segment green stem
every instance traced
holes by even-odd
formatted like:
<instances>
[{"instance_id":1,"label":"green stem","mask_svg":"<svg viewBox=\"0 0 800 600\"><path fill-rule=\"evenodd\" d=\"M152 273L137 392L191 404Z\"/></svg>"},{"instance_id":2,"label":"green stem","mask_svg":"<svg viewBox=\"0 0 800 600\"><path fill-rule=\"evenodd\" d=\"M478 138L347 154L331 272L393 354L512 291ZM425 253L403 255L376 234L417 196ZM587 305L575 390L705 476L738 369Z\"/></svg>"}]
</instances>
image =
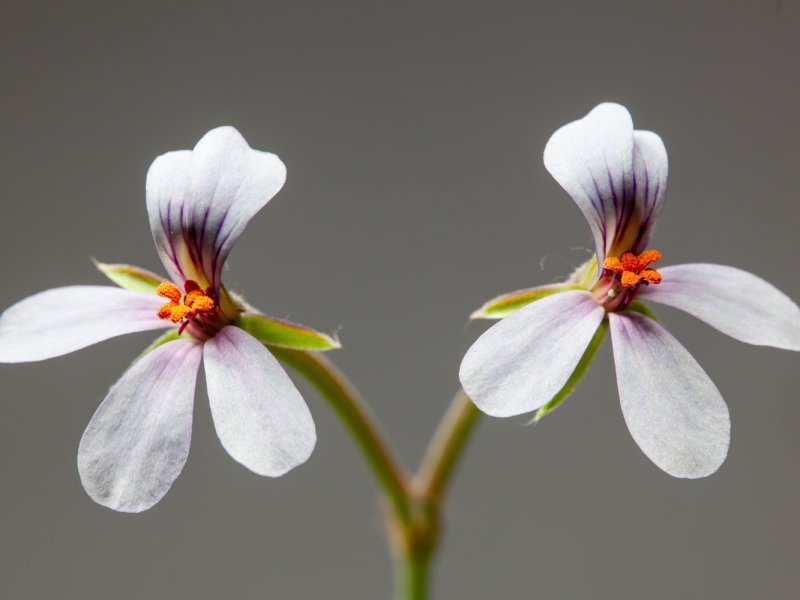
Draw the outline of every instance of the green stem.
<instances>
[{"instance_id":1,"label":"green stem","mask_svg":"<svg viewBox=\"0 0 800 600\"><path fill-rule=\"evenodd\" d=\"M430 555L406 555L395 558L396 587L394 596L395 600L425 600L428 596L428 587L430 567Z\"/></svg>"},{"instance_id":2,"label":"green stem","mask_svg":"<svg viewBox=\"0 0 800 600\"><path fill-rule=\"evenodd\" d=\"M395 558L395 600L425 600L428 596L430 566L438 543L441 501L458 459L477 420L478 411L463 391L457 393L445 414L429 446L417 475L411 480L392 453L379 426L359 394L342 373L326 358L319 353L269 346L272 353L281 361L298 372L324 397L352 435L378 480L390 503L391 511L387 513L387 527L389 542Z\"/></svg>"},{"instance_id":3,"label":"green stem","mask_svg":"<svg viewBox=\"0 0 800 600\"><path fill-rule=\"evenodd\" d=\"M398 519L405 527L410 521L408 477L384 440L385 436L359 394L342 373L326 358L318 352L309 352L270 346L270 351L281 361L294 369L306 379L327 401L353 436L387 496Z\"/></svg>"},{"instance_id":4,"label":"green stem","mask_svg":"<svg viewBox=\"0 0 800 600\"><path fill-rule=\"evenodd\" d=\"M459 390L451 402L431 441L415 478L415 488L420 496L427 498L429 502L438 502L447 487L455 466L476 423L480 413L463 390Z\"/></svg>"},{"instance_id":5,"label":"green stem","mask_svg":"<svg viewBox=\"0 0 800 600\"><path fill-rule=\"evenodd\" d=\"M396 570L397 581L396 600L423 600L427 597L431 562L437 550L440 533L440 515L442 508L442 500L456 464L476 423L479 412L463 391L459 390L451 402L430 443L417 474L413 478L410 494L411 524L403 532L403 537L394 536L393 544L398 563Z\"/></svg>"}]
</instances>

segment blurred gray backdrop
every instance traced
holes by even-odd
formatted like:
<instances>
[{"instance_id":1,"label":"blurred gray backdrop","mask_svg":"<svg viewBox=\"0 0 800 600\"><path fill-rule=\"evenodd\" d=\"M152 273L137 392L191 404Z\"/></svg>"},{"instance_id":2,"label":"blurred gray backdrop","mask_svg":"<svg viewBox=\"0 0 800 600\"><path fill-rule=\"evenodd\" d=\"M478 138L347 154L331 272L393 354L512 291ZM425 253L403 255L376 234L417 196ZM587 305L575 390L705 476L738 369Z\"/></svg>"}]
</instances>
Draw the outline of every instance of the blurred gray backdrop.
<instances>
[{"instance_id":1,"label":"blurred gray backdrop","mask_svg":"<svg viewBox=\"0 0 800 600\"><path fill-rule=\"evenodd\" d=\"M238 127L253 147L275 152L288 164L288 184L249 226L231 258L225 282L267 312L339 333L345 348L330 356L356 380L407 463L415 464L457 385L459 359L486 324L467 324L468 313L497 292L553 281L589 256L590 234L581 214L542 166L541 153L551 132L608 99L629 107L638 127L660 133L670 153L667 205L654 242L666 264L697 261L731 264L756 272L800 300L797 260L800 75L800 7L797 2L284 2L40 2L0 0L0 307L47 287L105 283L89 259L128 262L161 271L148 228L144 199L145 170L160 152L192 147L204 132L223 123ZM711 374L731 408L733 427L729 459L714 477L697 481L676 480L662 473L639 451L627 432L619 407L608 343L564 408L534 427L524 419L482 420L455 483L435 585L440 599L637 598L795 598L800 582L798 354L743 345L678 312L660 309L660 317ZM41 363L0 366L0 597L12 599L271 598L388 598L391 576L373 484L359 455L319 397L304 387L320 436L309 463L277 481L257 477L226 456L213 431L202 379L198 386L193 444L187 467L163 502L142 515L120 515L96 505L83 493L75 463L79 437L105 392L153 334L122 337L71 355Z\"/></svg>"}]
</instances>

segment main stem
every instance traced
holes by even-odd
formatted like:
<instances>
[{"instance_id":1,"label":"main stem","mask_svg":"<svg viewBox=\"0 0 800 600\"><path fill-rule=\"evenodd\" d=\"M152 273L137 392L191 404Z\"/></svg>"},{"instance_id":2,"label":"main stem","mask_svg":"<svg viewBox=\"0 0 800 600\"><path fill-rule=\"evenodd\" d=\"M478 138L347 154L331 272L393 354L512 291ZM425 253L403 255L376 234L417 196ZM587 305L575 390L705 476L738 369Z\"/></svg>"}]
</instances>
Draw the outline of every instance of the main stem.
<instances>
[{"instance_id":1,"label":"main stem","mask_svg":"<svg viewBox=\"0 0 800 600\"><path fill-rule=\"evenodd\" d=\"M395 557L395 585L394 596L395 600L424 600L428 599L429 583L430 561L429 557L411 556Z\"/></svg>"},{"instance_id":2,"label":"main stem","mask_svg":"<svg viewBox=\"0 0 800 600\"><path fill-rule=\"evenodd\" d=\"M440 516L442 501L456 464L477 421L478 411L463 391L458 392L451 403L430 443L417 474L412 479L396 458L375 418L348 379L327 359L318 353L274 347L269 347L275 356L303 376L328 402L352 435L376 477L388 500L387 529L390 547L395 559L395 600L424 600L428 597L430 565L437 548L440 531Z\"/></svg>"}]
</instances>

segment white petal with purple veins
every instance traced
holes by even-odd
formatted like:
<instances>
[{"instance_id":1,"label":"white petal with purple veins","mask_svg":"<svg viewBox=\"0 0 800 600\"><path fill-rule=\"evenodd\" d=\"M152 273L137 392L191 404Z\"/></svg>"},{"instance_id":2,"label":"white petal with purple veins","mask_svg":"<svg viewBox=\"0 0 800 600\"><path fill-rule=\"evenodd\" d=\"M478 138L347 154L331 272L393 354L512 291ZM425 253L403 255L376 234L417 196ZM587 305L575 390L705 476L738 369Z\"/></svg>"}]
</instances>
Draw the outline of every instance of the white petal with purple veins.
<instances>
[{"instance_id":1,"label":"white petal with purple veins","mask_svg":"<svg viewBox=\"0 0 800 600\"><path fill-rule=\"evenodd\" d=\"M592 229L599 265L609 253L617 255L629 250L639 252L644 249L660 209L666 187L667 167L666 151L659 137L654 132L634 131L630 114L622 105L605 103L596 107L583 118L563 126L552 135L544 151L544 163L550 173L570 195L582 211Z\"/></svg>"},{"instance_id":2,"label":"white petal with purple veins","mask_svg":"<svg viewBox=\"0 0 800 600\"><path fill-rule=\"evenodd\" d=\"M211 411L216 430L223 446L233 458L257 474L276 477L307 461L316 443L316 432L312 417L305 402L291 380L273 355L259 342L245 331L233 326L229 326L205 343L204 360Z\"/></svg>"},{"instance_id":3,"label":"white petal with purple veins","mask_svg":"<svg viewBox=\"0 0 800 600\"><path fill-rule=\"evenodd\" d=\"M148 294L107 286L72 286L47 290L26 298L7 309L0 317L0 362L10 363L36 361L66 354L116 336L128 333L171 327L172 323L158 318L157 310L165 300L153 294Z\"/></svg>"},{"instance_id":4,"label":"white petal with purple veins","mask_svg":"<svg viewBox=\"0 0 800 600\"><path fill-rule=\"evenodd\" d=\"M113 387L92 418L81 440L78 455L78 466L82 483L88 494L98 503L121 512L139 512L149 509L164 496L184 467L189 453L196 378L202 354L202 346L194 340L180 340L167 343L149 353L131 367Z\"/></svg>"},{"instance_id":5,"label":"white petal with purple veins","mask_svg":"<svg viewBox=\"0 0 800 600\"><path fill-rule=\"evenodd\" d=\"M605 315L604 309L600 307L588 291L566 291L534 302L518 310L486 331L470 348L462 361L459 374L463 389L481 411L493 416L507 417L532 411L544 405L562 388L575 369Z\"/></svg>"},{"instance_id":6,"label":"white petal with purple veins","mask_svg":"<svg viewBox=\"0 0 800 600\"><path fill-rule=\"evenodd\" d=\"M638 254L645 250L648 242L654 231L657 220L661 212L667 185L668 167L668 159L665 146L658 135L650 131L636 130L634 134L633 173L633 184L632 197L626 197L623 210L617 214L618 222L616 230L616 239L613 243L615 255L630 250Z\"/></svg>"},{"instance_id":7,"label":"white petal with purple veins","mask_svg":"<svg viewBox=\"0 0 800 600\"><path fill-rule=\"evenodd\" d=\"M180 283L188 279L203 282L205 278L200 265L193 262L183 232L183 223L186 211L186 205L190 202L188 176L192 152L188 150L169 152L158 157L152 164L148 171L146 181L146 201L152 234L159 255L171 279Z\"/></svg>"},{"instance_id":8,"label":"white petal with purple veins","mask_svg":"<svg viewBox=\"0 0 800 600\"><path fill-rule=\"evenodd\" d=\"M191 151L169 153L158 158L151 167L147 179L147 204L154 236L163 260L170 273L183 270L185 277L217 284L223 263L248 221L281 189L286 177L285 165L274 154L252 150L238 131L231 127L220 127L207 133ZM197 276L189 277L187 273L200 270L204 273L204 279Z\"/></svg>"},{"instance_id":9,"label":"white petal with purple veins","mask_svg":"<svg viewBox=\"0 0 800 600\"><path fill-rule=\"evenodd\" d=\"M638 297L680 309L702 320L722 332L734 338L747 343L800 351L800 307L774 286L753 274L734 267L710 264L686 264L659 268L663 278L661 284L648 286L640 291Z\"/></svg>"},{"instance_id":10,"label":"white petal with purple veins","mask_svg":"<svg viewBox=\"0 0 800 600\"><path fill-rule=\"evenodd\" d=\"M698 478L713 474L726 459L730 438L730 421L727 407L718 390L705 372L684 347L655 321L637 313L613 314L609 316L620 401L624 418L633 438L648 458L670 475L683 478Z\"/></svg>"}]
</instances>

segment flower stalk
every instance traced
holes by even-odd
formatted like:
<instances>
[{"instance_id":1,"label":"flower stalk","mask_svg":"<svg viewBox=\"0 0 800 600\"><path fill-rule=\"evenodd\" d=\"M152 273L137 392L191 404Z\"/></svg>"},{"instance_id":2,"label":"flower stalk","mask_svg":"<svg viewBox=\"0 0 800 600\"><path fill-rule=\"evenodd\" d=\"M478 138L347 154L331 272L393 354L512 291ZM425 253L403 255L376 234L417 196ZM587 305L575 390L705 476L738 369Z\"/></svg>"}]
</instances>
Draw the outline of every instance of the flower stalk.
<instances>
[{"instance_id":1,"label":"flower stalk","mask_svg":"<svg viewBox=\"0 0 800 600\"><path fill-rule=\"evenodd\" d=\"M476 423L480 412L470 400L463 390L459 390L451 402L431 441L416 475L414 487L419 490L419 495L426 498L439 499L445 491L453 472L455 466Z\"/></svg>"},{"instance_id":2,"label":"flower stalk","mask_svg":"<svg viewBox=\"0 0 800 600\"><path fill-rule=\"evenodd\" d=\"M396 457L376 419L347 377L328 359L320 353L270 346L270 351L285 365L292 368L320 393L343 423L367 461L385 496L387 535L395 566L395 600L423 600L428 597L430 568L439 541L441 504L456 464L476 423L479 412L462 390L456 394L435 433L417 473L412 477Z\"/></svg>"},{"instance_id":3,"label":"flower stalk","mask_svg":"<svg viewBox=\"0 0 800 600\"><path fill-rule=\"evenodd\" d=\"M310 383L323 397L341 420L363 454L391 505L393 512L403 524L409 524L410 518L408 484L408 475L390 448L375 418L355 388L331 361L319 353L296 350L271 346L270 351L282 362L293 369Z\"/></svg>"}]
</instances>

